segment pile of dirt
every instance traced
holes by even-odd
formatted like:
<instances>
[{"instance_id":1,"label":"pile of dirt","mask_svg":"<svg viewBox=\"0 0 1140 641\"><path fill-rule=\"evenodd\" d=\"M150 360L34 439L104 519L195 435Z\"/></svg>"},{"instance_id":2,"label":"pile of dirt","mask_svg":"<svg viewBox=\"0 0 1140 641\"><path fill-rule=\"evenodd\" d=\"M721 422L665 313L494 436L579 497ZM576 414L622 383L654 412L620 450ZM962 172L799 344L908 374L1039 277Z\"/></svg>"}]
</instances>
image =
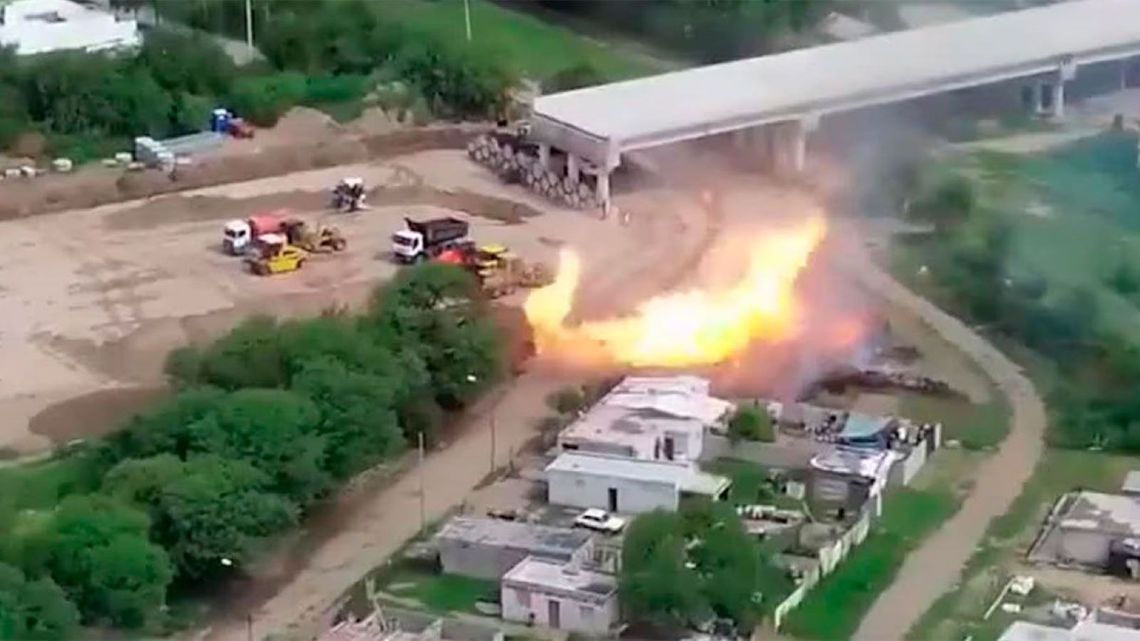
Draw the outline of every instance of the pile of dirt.
<instances>
[{"instance_id":1,"label":"pile of dirt","mask_svg":"<svg viewBox=\"0 0 1140 641\"><path fill-rule=\"evenodd\" d=\"M209 159L195 165L179 167L173 177L156 170L137 172L99 167L87 168L74 174L45 176L40 178L0 181L0 220L10 219L73 209L83 209L120 201L144 198L222 184L248 181L288 173L388 158L431 149L463 149L471 138L486 131L486 125L450 125L412 129L404 129L371 136L343 136L302 144L281 145L250 154Z\"/></svg>"},{"instance_id":2,"label":"pile of dirt","mask_svg":"<svg viewBox=\"0 0 1140 641\"><path fill-rule=\"evenodd\" d=\"M352 129L362 135L383 135L402 128L402 124L394 117L390 115L381 108L373 106L366 109L362 112L361 116L351 123Z\"/></svg>"}]
</instances>

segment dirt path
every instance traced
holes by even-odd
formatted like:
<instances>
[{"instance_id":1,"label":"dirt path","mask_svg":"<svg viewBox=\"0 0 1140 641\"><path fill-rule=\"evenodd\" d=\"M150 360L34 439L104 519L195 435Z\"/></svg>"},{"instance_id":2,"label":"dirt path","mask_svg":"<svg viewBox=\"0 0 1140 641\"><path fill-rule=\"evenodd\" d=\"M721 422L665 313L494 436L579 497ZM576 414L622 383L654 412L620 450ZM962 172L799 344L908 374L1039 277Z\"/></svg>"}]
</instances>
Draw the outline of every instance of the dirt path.
<instances>
[{"instance_id":1,"label":"dirt path","mask_svg":"<svg viewBox=\"0 0 1140 641\"><path fill-rule=\"evenodd\" d=\"M853 637L859 641L886 641L901 640L922 614L944 593L954 587L965 564L982 538L990 521L1005 512L1030 476L1042 452L1046 414L1043 402L1019 367L962 322L907 289L873 263L864 246L853 247L838 259L871 290L922 319L935 331L957 347L991 377L1000 391L1008 398L1012 411L1011 431L996 453L981 465L975 478L975 491L969 495L956 515L907 559L891 586L880 595Z\"/></svg>"},{"instance_id":2,"label":"dirt path","mask_svg":"<svg viewBox=\"0 0 1140 641\"><path fill-rule=\"evenodd\" d=\"M247 615L252 617L256 639L279 633L308 635L337 599L359 578L388 558L418 531L420 473L417 467L364 502L341 531L312 551L302 568L261 605L248 611L232 611L199 637L213 641L244 641L248 638ZM423 465L425 518L431 523L462 502L489 473L492 454L490 426L493 419L496 427L493 455L496 466L504 466L513 452L518 452L535 434L535 423L550 412L543 403L547 395L572 381L556 375L535 371L525 373L498 393L493 393L470 413L468 429L458 429L459 437L444 448L430 453ZM675 279L671 269L662 269L662 263L684 266L687 261L678 259L704 250L708 226L702 213L695 208L679 208L675 217L666 213L636 220L627 232L645 240L641 251L624 253L591 265L583 281L592 284L577 303L598 311L669 286ZM617 232L619 223L609 220Z\"/></svg>"}]
</instances>

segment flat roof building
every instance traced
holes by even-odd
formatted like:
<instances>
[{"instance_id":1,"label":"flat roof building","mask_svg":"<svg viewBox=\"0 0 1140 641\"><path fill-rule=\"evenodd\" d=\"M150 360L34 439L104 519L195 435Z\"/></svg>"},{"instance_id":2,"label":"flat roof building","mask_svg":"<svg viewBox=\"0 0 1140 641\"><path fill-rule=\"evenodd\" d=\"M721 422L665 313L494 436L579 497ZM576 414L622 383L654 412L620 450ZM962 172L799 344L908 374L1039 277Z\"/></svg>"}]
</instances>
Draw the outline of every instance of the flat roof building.
<instances>
[{"instance_id":1,"label":"flat roof building","mask_svg":"<svg viewBox=\"0 0 1140 641\"><path fill-rule=\"evenodd\" d=\"M998 641L1140 641L1140 630L1133 629L1102 623L1086 618L1070 629L1042 625L1025 621L1014 621L1002 634Z\"/></svg>"},{"instance_id":2,"label":"flat roof building","mask_svg":"<svg viewBox=\"0 0 1140 641\"><path fill-rule=\"evenodd\" d=\"M562 452L545 470L548 484L548 501L553 504L586 508L601 508L611 512L638 513L659 509L676 510L685 495L703 496L715 499L723 498L731 484L729 478L703 472L694 463L634 459L591 453Z\"/></svg>"},{"instance_id":3,"label":"flat roof building","mask_svg":"<svg viewBox=\"0 0 1140 641\"><path fill-rule=\"evenodd\" d=\"M132 19L120 19L108 12L97 10L69 0L0 0L0 47L14 47L18 55L39 54L67 50L97 51L138 46L141 42L137 22Z\"/></svg>"},{"instance_id":4,"label":"flat roof building","mask_svg":"<svg viewBox=\"0 0 1140 641\"><path fill-rule=\"evenodd\" d=\"M592 535L586 531L498 519L455 517L446 523L435 537L443 572L487 579L497 579L525 558L532 556L562 563L586 560L592 551Z\"/></svg>"},{"instance_id":5,"label":"flat roof building","mask_svg":"<svg viewBox=\"0 0 1140 641\"><path fill-rule=\"evenodd\" d=\"M705 430L723 423L732 410L732 404L709 395L709 381L695 376L669 377L627 377L558 435L558 448L562 451L593 452L640 459L676 461L696 460L702 454Z\"/></svg>"},{"instance_id":6,"label":"flat roof building","mask_svg":"<svg viewBox=\"0 0 1140 641\"><path fill-rule=\"evenodd\" d=\"M1129 542L1140 539L1140 498L1126 495L1082 491L1068 494L1061 498L1050 515L1043 534L1029 555L1031 560L1104 569L1108 566L1114 547L1126 546Z\"/></svg>"},{"instance_id":7,"label":"flat roof building","mask_svg":"<svg viewBox=\"0 0 1140 641\"><path fill-rule=\"evenodd\" d=\"M502 617L506 620L540 625L555 629L598 634L607 632L617 623L619 615L616 580L613 576L582 569L572 564L562 564L532 557L525 559L504 575L501 584Z\"/></svg>"}]
</instances>

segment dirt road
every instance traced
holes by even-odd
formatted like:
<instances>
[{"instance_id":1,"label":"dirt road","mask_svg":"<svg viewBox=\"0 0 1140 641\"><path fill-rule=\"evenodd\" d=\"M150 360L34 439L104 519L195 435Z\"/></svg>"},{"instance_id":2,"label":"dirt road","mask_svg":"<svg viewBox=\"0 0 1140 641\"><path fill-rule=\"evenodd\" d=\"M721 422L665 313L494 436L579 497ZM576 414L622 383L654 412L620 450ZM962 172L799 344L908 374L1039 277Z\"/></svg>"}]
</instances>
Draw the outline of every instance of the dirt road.
<instances>
[{"instance_id":1,"label":"dirt road","mask_svg":"<svg viewBox=\"0 0 1140 641\"><path fill-rule=\"evenodd\" d=\"M210 641L246 641L248 616L252 616L256 639L272 634L311 634L315 624L353 583L386 560L418 532L420 470L410 471L390 486L368 499L340 530L312 553L302 569L286 580L270 599L247 612L234 611L201 636ZM505 466L510 456L536 435L535 422L550 413L543 402L547 395L573 380L536 371L523 374L499 393L493 393L470 413L471 429L460 429L458 440L427 456L423 470L426 521L438 520L466 498L491 470L492 444L490 425L495 424L493 456L496 466ZM616 220L606 221L611 237L630 235L640 240L638 250L589 263L582 282L590 284L578 301L579 306L601 311L654 292L676 280L670 265L684 267L685 257L705 249L706 219L696 207L679 206L674 200L671 207L659 209L657 215L639 218L625 231ZM626 201L620 204L642 208L656 197L643 194L641 203Z\"/></svg>"},{"instance_id":2,"label":"dirt road","mask_svg":"<svg viewBox=\"0 0 1140 641\"><path fill-rule=\"evenodd\" d=\"M880 595L855 634L856 641L900 641L922 614L944 593L954 586L964 565L982 538L990 521L1006 511L1030 476L1042 452L1046 414L1043 402L1019 367L962 322L902 286L873 262L863 246L853 247L838 259L845 261L850 274L858 276L867 287L900 308L906 309L923 320L947 341L955 345L989 375L1008 400L1012 409L1012 423L1010 433L997 452L982 464L974 480L975 490L968 496L958 513L907 559L892 585Z\"/></svg>"}]
</instances>

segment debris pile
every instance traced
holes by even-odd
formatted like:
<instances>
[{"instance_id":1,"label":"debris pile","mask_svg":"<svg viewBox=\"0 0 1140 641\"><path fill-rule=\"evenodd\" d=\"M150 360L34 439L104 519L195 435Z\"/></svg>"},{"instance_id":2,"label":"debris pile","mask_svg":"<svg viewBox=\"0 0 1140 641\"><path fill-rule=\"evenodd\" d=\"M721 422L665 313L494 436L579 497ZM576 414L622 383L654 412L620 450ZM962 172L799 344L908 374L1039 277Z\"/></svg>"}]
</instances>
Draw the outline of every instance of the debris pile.
<instances>
[{"instance_id":1,"label":"debris pile","mask_svg":"<svg viewBox=\"0 0 1140 641\"><path fill-rule=\"evenodd\" d=\"M598 204L592 189L582 181L572 181L568 178L542 166L536 157L514 146L508 142L501 142L490 134L474 138L467 147L468 156L476 162L490 169L505 182L522 184L535 193L568 207L576 209L583 209L597 206Z\"/></svg>"}]
</instances>

